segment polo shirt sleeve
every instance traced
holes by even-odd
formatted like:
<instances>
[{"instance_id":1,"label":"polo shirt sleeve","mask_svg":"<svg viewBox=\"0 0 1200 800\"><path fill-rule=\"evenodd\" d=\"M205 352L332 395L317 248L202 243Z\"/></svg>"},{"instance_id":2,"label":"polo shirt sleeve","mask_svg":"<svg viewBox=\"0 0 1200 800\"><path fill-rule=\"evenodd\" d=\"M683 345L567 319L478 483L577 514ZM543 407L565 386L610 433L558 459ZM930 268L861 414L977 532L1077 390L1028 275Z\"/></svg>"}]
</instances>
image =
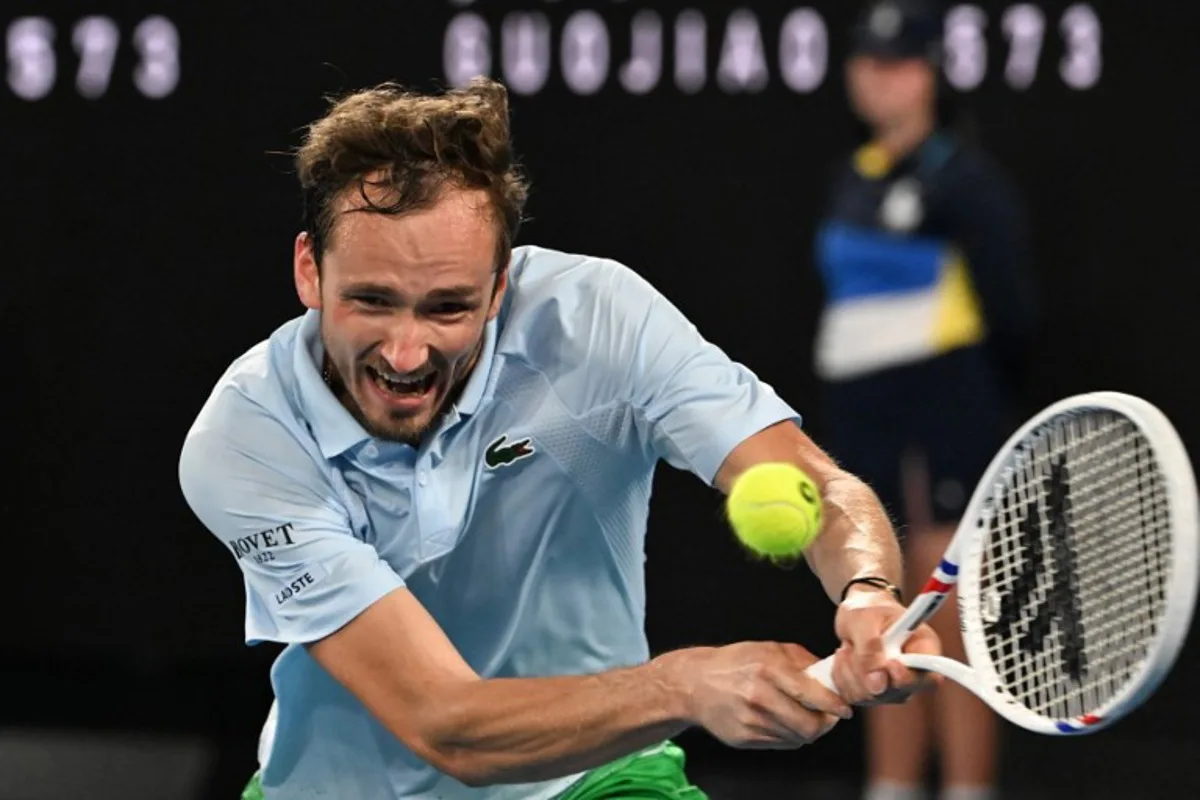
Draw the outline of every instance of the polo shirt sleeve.
<instances>
[{"instance_id":1,"label":"polo shirt sleeve","mask_svg":"<svg viewBox=\"0 0 1200 800\"><path fill-rule=\"evenodd\" d=\"M774 389L705 338L680 310L643 278L628 268L614 263L604 302L610 305L608 313L596 315L597 330L590 335L611 371L616 372L625 386L639 435L652 454L677 468L689 470L710 486L725 459L741 442L770 425L787 420L799 421L801 416L778 396Z\"/></svg>"},{"instance_id":2,"label":"polo shirt sleeve","mask_svg":"<svg viewBox=\"0 0 1200 800\"><path fill-rule=\"evenodd\" d=\"M187 435L179 460L179 483L188 505L242 572L246 595L245 639L249 645L267 641L308 644L338 630L384 595L405 584L369 543L355 535L348 512L322 466L281 422L237 392L228 392L216 400Z\"/></svg>"}]
</instances>

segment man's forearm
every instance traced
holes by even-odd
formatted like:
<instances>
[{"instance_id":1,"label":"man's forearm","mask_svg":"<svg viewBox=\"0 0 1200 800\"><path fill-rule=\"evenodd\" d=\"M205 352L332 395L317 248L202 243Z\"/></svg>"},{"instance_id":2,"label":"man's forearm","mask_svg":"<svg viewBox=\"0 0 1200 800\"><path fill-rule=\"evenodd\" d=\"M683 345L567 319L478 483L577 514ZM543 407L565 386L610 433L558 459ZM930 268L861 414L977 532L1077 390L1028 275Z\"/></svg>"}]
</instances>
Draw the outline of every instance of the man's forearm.
<instances>
[{"instance_id":1,"label":"man's forearm","mask_svg":"<svg viewBox=\"0 0 1200 800\"><path fill-rule=\"evenodd\" d=\"M897 585L902 585L902 561L898 542L891 523L873 491L861 480L844 473L826 481L822 489L825 521L820 535L806 553L808 563L820 580L828 596L836 603L847 583L854 578L872 576L882 577Z\"/></svg>"},{"instance_id":2,"label":"man's forearm","mask_svg":"<svg viewBox=\"0 0 1200 800\"><path fill-rule=\"evenodd\" d=\"M822 532L806 552L806 559L821 581L826 593L837 603L847 582L857 577L879 576L899 585L902 571L900 551L890 521L873 491L861 480L841 468L795 425L789 421L775 424L748 438L734 450L722 465L713 482L727 495L738 475L755 464L790 461L804 469L820 486L824 509L824 522Z\"/></svg>"},{"instance_id":3,"label":"man's forearm","mask_svg":"<svg viewBox=\"0 0 1200 800\"><path fill-rule=\"evenodd\" d=\"M645 665L588 676L483 680L453 685L431 693L431 720L424 740L443 769L468 784L519 783L548 779L590 769L678 734L688 727L686 689L677 678L669 654Z\"/></svg>"}]
</instances>

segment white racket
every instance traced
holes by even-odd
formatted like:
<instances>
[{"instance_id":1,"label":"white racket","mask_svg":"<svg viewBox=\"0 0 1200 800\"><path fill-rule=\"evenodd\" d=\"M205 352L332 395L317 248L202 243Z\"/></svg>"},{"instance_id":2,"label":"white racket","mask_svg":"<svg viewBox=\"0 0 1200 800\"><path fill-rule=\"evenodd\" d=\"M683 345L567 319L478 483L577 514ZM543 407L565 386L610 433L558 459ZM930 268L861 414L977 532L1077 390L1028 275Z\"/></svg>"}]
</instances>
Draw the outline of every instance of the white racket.
<instances>
[{"instance_id":1,"label":"white racket","mask_svg":"<svg viewBox=\"0 0 1200 800\"><path fill-rule=\"evenodd\" d=\"M967 688L1008 721L1034 732L1056 735L1091 733L1110 725L1143 703L1169 673L1189 629L1196 598L1200 528L1196 483L1188 455L1173 426L1160 410L1142 399L1113 391L1076 395L1053 404L1025 423L996 454L976 489L942 562L907 610L885 635L887 655L912 668L940 673ZM962 635L968 664L944 657L899 653L910 632L932 615L956 584ZM806 670L832 690L832 656Z\"/></svg>"}]
</instances>

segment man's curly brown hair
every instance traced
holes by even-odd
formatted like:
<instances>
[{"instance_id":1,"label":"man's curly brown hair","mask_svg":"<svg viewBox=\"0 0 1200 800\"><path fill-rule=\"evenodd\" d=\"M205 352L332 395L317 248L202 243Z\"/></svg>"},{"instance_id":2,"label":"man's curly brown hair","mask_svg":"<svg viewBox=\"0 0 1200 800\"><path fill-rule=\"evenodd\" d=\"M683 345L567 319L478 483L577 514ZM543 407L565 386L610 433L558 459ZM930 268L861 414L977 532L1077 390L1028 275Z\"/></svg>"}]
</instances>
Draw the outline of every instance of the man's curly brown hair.
<instances>
[{"instance_id":1,"label":"man's curly brown hair","mask_svg":"<svg viewBox=\"0 0 1200 800\"><path fill-rule=\"evenodd\" d=\"M436 94L421 94L389 82L336 99L326 115L311 125L294 159L304 195L304 225L311 238L314 258L319 267L333 231L339 201L346 190L356 192L364 202L356 211L396 215L432 207L446 186L487 190L498 229L497 270L507 265L521 221L529 185L512 152L507 89L496 81L480 77L465 86Z\"/></svg>"}]
</instances>

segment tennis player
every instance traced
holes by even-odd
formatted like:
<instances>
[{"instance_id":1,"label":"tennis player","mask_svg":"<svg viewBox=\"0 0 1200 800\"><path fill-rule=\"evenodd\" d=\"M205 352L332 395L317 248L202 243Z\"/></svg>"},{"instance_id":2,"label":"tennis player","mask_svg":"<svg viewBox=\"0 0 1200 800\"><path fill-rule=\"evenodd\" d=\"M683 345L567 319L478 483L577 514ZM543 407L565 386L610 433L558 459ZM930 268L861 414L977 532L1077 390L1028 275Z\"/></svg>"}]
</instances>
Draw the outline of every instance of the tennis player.
<instances>
[{"instance_id":1,"label":"tennis player","mask_svg":"<svg viewBox=\"0 0 1200 800\"><path fill-rule=\"evenodd\" d=\"M179 466L183 495L245 575L247 641L286 644L270 674L276 699L261 736L260 764L244 796L274 798L704 798L685 776L683 754L671 738L695 725L735 748L798 748L821 737L856 704L900 702L929 681L882 657L880 633L904 610L892 590L902 575L897 538L868 486L835 466L801 431L798 414L753 374L711 344L649 283L614 261L513 244L528 189L511 152L506 90L482 78L464 89L423 96L386 85L345 97L310 127L296 158L307 220L294 245L294 279L306 311L236 359L219 380L186 437ZM837 695L802 674L817 658L795 643L755 642L650 655L644 633L643 549L653 470L660 459L723 491L749 465L790 459L809 472L824 491L827 521L808 561L836 603ZM913 652L940 652L937 636L925 628L907 646Z\"/></svg>"}]
</instances>

